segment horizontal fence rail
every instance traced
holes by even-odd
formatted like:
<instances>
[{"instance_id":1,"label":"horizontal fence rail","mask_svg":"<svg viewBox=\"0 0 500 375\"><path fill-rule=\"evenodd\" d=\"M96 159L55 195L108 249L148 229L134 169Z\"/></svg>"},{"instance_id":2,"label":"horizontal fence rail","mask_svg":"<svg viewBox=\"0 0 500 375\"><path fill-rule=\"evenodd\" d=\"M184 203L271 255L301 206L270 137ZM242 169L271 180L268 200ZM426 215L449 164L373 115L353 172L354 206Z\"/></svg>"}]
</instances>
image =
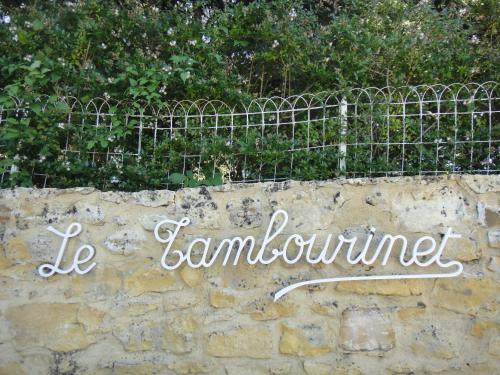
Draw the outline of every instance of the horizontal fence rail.
<instances>
[{"instance_id":1,"label":"horizontal fence rail","mask_svg":"<svg viewBox=\"0 0 500 375\"><path fill-rule=\"evenodd\" d=\"M83 102L73 97L40 97L29 103L17 98L4 96L0 106L0 143L1 183L3 187L27 180L40 187L77 186L90 179L95 187L117 189L134 180L139 188L168 188L238 182L326 179L342 176L363 177L469 173L493 174L499 172L500 130L500 100L497 82L481 83L356 89L334 92L258 99L232 107L220 101L171 102L156 106L98 98Z\"/></svg>"}]
</instances>

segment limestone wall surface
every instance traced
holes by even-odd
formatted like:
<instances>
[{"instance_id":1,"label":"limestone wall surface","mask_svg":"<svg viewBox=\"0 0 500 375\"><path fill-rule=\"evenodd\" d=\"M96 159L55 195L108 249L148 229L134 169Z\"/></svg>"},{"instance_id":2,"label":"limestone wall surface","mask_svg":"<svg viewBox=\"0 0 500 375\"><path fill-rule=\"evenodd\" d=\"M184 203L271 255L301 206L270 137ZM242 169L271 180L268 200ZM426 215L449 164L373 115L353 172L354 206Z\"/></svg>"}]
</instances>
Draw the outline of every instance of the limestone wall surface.
<instances>
[{"instance_id":1,"label":"limestone wall surface","mask_svg":"<svg viewBox=\"0 0 500 375\"><path fill-rule=\"evenodd\" d=\"M0 191L0 374L274 374L494 374L500 367L500 285L500 176L449 176L428 178L413 177L307 182L268 183L191 189L177 191L103 192L88 188L62 190L21 188ZM299 281L354 275L423 274L448 270L412 265L402 268L395 246L387 266L379 259L371 265L347 263L344 249L332 264L311 264L303 259L288 265L281 256L269 264L249 264L244 253L236 265L216 259L210 267L194 268L185 263L174 270L162 268L160 261L166 245L155 239L154 229L161 220L189 218L192 223L180 229L172 248L186 253L188 244L197 238L211 238L210 251L224 238L254 236L258 247L264 239L273 211L288 211L289 221L266 251L266 260L295 233L305 239L317 234L313 252L319 253L329 233L333 244L341 233L346 238L358 237L352 256L357 255L372 232L374 242L384 234L404 235L410 245L423 236L433 237L439 245L449 227L463 237L450 239L441 255L444 263L454 260L463 265L463 274L453 278L350 281L307 285L293 290L274 302L276 292ZM74 221L82 224L82 232L69 240L60 269L68 269L78 247L89 244L96 250L93 260L80 264L83 270L93 262L97 265L83 276L74 271L42 278L37 269L44 263L54 264L63 238L48 230L49 225L63 233ZM202 246L194 246L191 253L193 262L203 256ZM160 239L168 236L168 225L157 228ZM289 257L301 250L298 245L289 247Z\"/></svg>"}]
</instances>

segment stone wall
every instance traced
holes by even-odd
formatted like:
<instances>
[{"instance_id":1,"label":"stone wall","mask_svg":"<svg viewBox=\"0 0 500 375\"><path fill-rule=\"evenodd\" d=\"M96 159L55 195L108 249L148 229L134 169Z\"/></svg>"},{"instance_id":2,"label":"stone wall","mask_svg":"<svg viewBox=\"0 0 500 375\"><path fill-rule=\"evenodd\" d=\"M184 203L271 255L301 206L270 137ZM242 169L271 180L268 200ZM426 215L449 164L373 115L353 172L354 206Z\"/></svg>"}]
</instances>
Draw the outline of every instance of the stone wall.
<instances>
[{"instance_id":1,"label":"stone wall","mask_svg":"<svg viewBox=\"0 0 500 375\"><path fill-rule=\"evenodd\" d=\"M36 190L20 188L0 191L0 374L189 374L200 373L236 375L253 374L494 374L500 367L500 340L499 293L500 259L499 176L454 176L435 178L401 178L298 183L288 182L165 191L127 193L101 192L89 188ZM273 296L277 290L296 281L360 273L393 273L396 267L332 265L275 262L269 265L240 263L193 269L186 266L170 272L159 265L164 246L154 239L153 228L162 219L189 217L193 223L182 230L175 244L179 249L198 235L219 238L252 235L263 238L273 210L287 209L291 221L279 241L292 233L325 237L327 233L366 236L366 228L375 227L378 233L405 234L410 240L428 234L439 240L448 226L463 236L449 243L443 257L460 261L464 266L463 274L455 278L400 280L358 281L314 285L296 289L274 303ZM54 263L62 239L46 229L50 224L62 232L73 222L82 223L82 233L70 241L64 264L79 245L94 245L96 267L85 275L73 273L42 278L36 269L43 263Z\"/></svg>"}]
</instances>

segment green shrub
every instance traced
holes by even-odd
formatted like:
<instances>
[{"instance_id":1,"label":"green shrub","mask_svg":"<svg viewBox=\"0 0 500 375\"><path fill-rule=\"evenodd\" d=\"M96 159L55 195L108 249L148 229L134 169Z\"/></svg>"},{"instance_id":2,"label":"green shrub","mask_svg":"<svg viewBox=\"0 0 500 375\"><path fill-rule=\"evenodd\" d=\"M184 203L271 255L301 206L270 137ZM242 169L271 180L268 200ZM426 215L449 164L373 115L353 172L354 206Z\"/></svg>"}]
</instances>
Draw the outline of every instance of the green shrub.
<instances>
[{"instance_id":1,"label":"green shrub","mask_svg":"<svg viewBox=\"0 0 500 375\"><path fill-rule=\"evenodd\" d=\"M276 134L261 134L259 128L246 129L243 121L234 125L229 146L228 116L218 134L210 126L202 130L184 129L177 123L173 132L165 130L162 137L144 136L138 156L138 117L127 116L142 110L146 116L155 107L167 112L178 100L220 99L232 108L257 97L288 96L299 93L343 90L354 87L374 87L499 80L500 51L498 47L500 8L498 1L401 1L391 0L297 1L202 1L192 2L87 0L83 1L62 1L46 0L14 5L7 1L0 5L0 101L0 167L6 169L14 165L17 172L5 176L2 185L95 186L106 189L136 189L219 183L226 180L297 179L323 179L338 176L338 149L334 147L321 148L323 140L339 139L339 122L329 122L324 135L317 122L298 126L293 140L289 129L283 128ZM374 150L361 146L348 148L347 162L358 172L399 170L401 149ZM465 160L469 150L444 150L442 160L415 147L409 151L405 173L418 173L419 168L444 169L443 163L453 158L469 167L480 168L481 160ZM69 100L57 100L60 96L77 98L84 103L95 97L112 98L104 111L112 115L90 117L89 110L80 116ZM395 135L402 124L395 122L387 125ZM427 132L429 139L449 134ZM258 115L249 122L259 124ZM483 150L477 158L491 153ZM144 134L153 133L150 126ZM12 103L12 98L25 104ZM24 112L14 108L29 108ZM312 146L313 151L301 151Z\"/></svg>"}]
</instances>

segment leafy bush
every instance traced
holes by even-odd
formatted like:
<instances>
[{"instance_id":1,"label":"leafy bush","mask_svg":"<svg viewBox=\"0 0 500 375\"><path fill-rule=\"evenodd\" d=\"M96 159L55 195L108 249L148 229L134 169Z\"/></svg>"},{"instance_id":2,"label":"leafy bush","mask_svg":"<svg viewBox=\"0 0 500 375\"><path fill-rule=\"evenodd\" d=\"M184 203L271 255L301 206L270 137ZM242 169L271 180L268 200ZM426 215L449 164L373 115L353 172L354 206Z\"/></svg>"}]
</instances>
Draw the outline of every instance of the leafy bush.
<instances>
[{"instance_id":1,"label":"leafy bush","mask_svg":"<svg viewBox=\"0 0 500 375\"><path fill-rule=\"evenodd\" d=\"M50 186L97 186L102 188L133 189L180 185L217 184L224 180L224 174L246 180L270 178L321 179L338 175L336 148L318 149L314 152L295 151L293 155L285 150L303 148L305 144L291 144L292 138L286 132L262 137L257 128L248 130L237 124L231 148L226 145L227 135L208 132L197 141L197 137L180 130L156 143L156 139L144 137L141 154L137 156L137 120L127 117L127 108L117 105L108 107L117 114L100 120L101 127L89 126L72 129L78 119L67 120L68 101L57 100L61 96L74 96L85 102L95 97L140 103L134 110L162 107L175 100L219 99L233 107L257 97L338 90L354 87L371 87L499 80L500 52L498 48L500 6L497 0L443 1L349 0L333 1L208 1L186 2L110 0L61 1L49 0L16 5L6 0L0 7L0 92L0 105L3 114L0 127L1 168L14 166L17 172L6 176L3 185L45 184L44 175L51 175ZM355 155L347 155L350 163L371 172L366 159L374 159L359 147ZM308 125L308 140L318 142L318 130ZM13 97L26 105L29 113L17 110L19 103L12 103ZM338 125L332 123L330 139L339 136ZM125 160L109 157L109 149L125 156ZM378 168L392 169L387 163L385 153ZM299 127L296 139L305 140L304 135ZM68 145L78 145L78 152L68 149ZM414 158L422 158L422 152L415 151ZM196 155L186 161L185 154Z\"/></svg>"}]
</instances>

